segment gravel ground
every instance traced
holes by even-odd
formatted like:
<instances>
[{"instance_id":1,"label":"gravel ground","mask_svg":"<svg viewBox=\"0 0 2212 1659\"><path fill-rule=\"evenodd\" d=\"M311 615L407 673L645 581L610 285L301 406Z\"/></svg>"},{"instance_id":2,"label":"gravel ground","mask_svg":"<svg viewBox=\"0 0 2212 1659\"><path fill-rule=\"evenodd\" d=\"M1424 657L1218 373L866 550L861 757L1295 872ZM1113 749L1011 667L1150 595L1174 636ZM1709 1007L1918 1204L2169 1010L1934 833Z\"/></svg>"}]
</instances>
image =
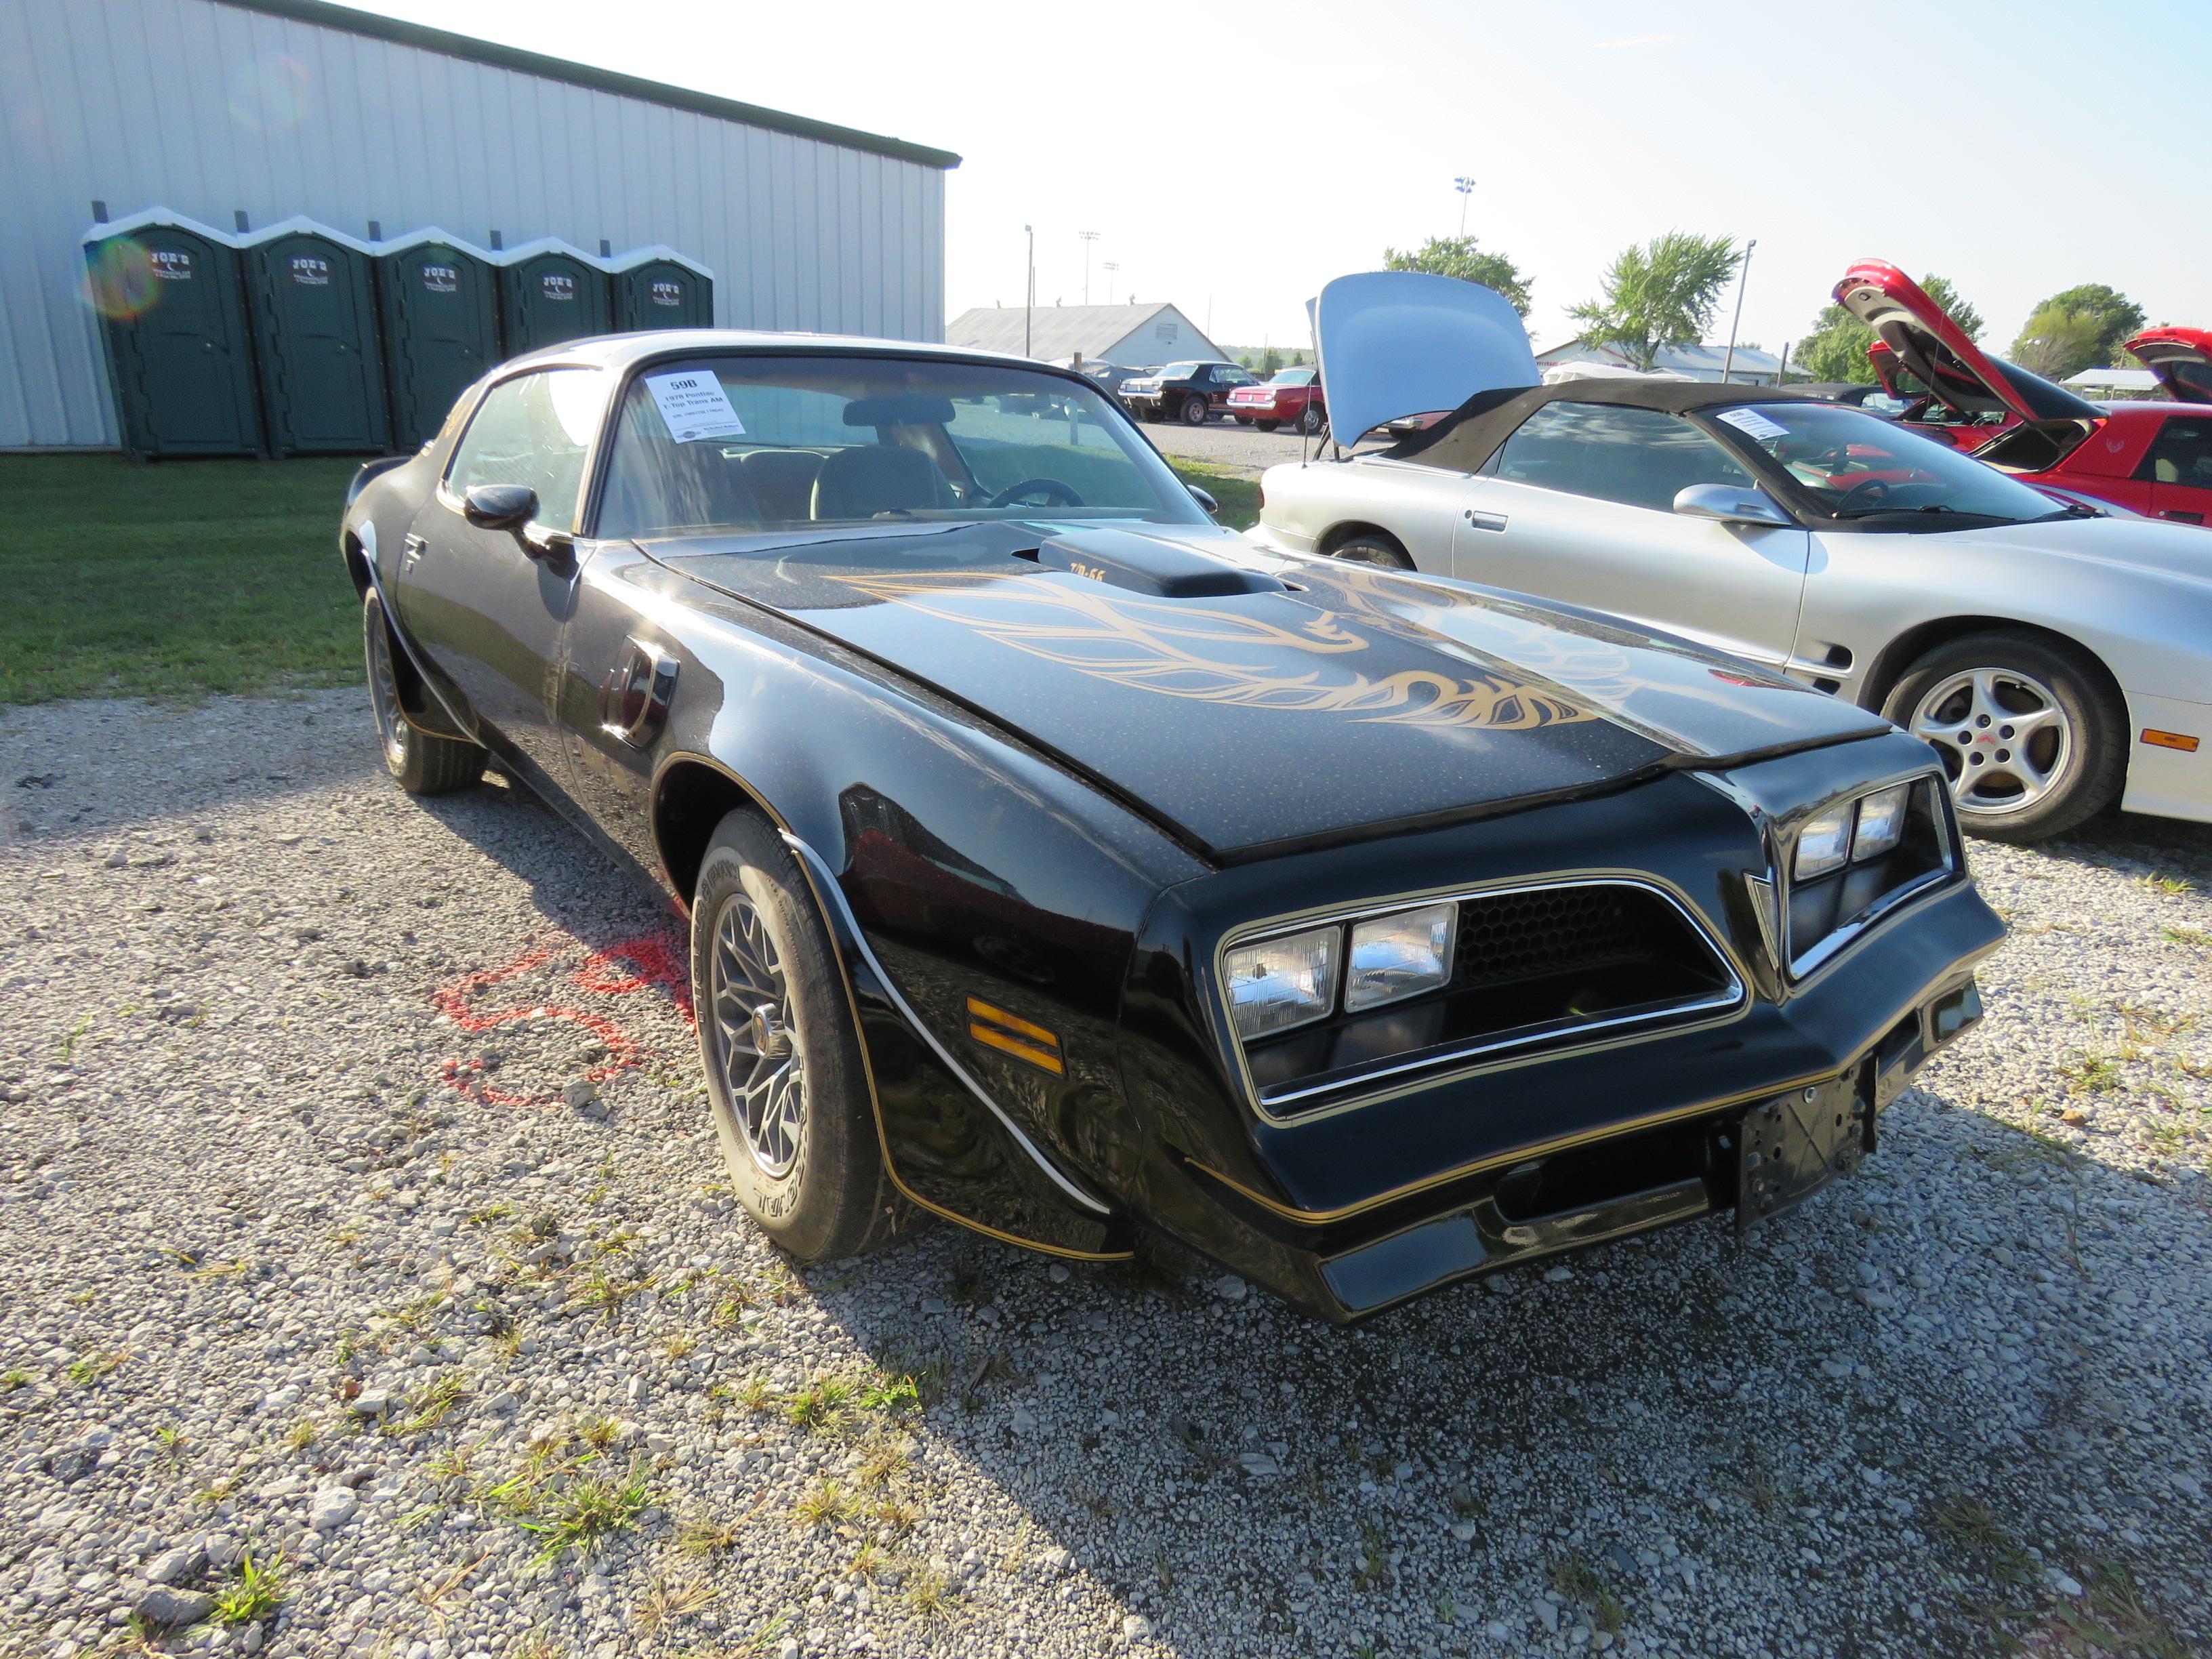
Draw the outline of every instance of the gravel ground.
<instances>
[{"instance_id":1,"label":"gravel ground","mask_svg":"<svg viewBox=\"0 0 2212 1659\"><path fill-rule=\"evenodd\" d=\"M1898 1105L1869 1170L1741 1243L1715 1221L1440 1295L1354 1333L1321 1328L1212 1273L1073 1270L942 1227L863 1262L793 1273L733 1213L702 1109L672 921L542 809L503 786L417 805L376 774L358 696L337 694L165 712L117 702L11 711L2 722L0 1034L0 1654L121 1652L142 1620L188 1620L161 1650L365 1656L1284 1655L1935 1655L2203 1652L2212 1632L2212 1200L2209 1196L2212 834L2128 819L2036 854L1978 846L1976 868L2016 933L1984 975L1990 1018Z\"/></svg>"}]
</instances>

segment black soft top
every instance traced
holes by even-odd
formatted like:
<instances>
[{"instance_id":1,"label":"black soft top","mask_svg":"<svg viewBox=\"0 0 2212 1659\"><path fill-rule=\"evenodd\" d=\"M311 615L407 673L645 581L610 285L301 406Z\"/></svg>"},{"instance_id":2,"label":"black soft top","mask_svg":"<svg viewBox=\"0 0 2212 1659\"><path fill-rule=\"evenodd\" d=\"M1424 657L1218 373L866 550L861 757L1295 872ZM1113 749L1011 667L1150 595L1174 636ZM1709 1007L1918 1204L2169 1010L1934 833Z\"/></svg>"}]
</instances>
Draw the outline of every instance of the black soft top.
<instances>
[{"instance_id":1,"label":"black soft top","mask_svg":"<svg viewBox=\"0 0 2212 1659\"><path fill-rule=\"evenodd\" d=\"M1392 458L1470 474L1480 470L1499 445L1540 407L1560 401L1642 408L1672 413L1785 400L1820 401L1796 389L1658 379L1638 380L1589 378L1539 386L1496 388L1476 394L1436 426L1411 436L1385 453Z\"/></svg>"}]
</instances>

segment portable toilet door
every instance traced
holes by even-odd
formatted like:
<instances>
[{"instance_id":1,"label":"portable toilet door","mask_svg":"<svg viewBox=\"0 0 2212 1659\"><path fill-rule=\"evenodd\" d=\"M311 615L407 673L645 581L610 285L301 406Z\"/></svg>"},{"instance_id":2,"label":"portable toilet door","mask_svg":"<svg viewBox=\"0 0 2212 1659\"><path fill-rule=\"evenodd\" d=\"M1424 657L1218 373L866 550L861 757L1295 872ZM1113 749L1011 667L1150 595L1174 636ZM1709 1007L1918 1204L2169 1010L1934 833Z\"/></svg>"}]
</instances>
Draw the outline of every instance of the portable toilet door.
<instances>
[{"instance_id":1,"label":"portable toilet door","mask_svg":"<svg viewBox=\"0 0 2212 1659\"><path fill-rule=\"evenodd\" d=\"M500 360L496 272L482 251L433 227L374 245L379 305L394 447L404 450L417 448L436 434L462 392Z\"/></svg>"},{"instance_id":2,"label":"portable toilet door","mask_svg":"<svg viewBox=\"0 0 2212 1659\"><path fill-rule=\"evenodd\" d=\"M243 239L241 251L255 328L270 447L273 454L381 452L390 448L390 427L368 245L312 221L296 217Z\"/></svg>"},{"instance_id":3,"label":"portable toilet door","mask_svg":"<svg viewBox=\"0 0 2212 1659\"><path fill-rule=\"evenodd\" d=\"M558 239L545 238L492 257L499 266L501 325L505 353L509 357L568 340L610 332L609 278L604 264Z\"/></svg>"},{"instance_id":4,"label":"portable toilet door","mask_svg":"<svg viewBox=\"0 0 2212 1659\"><path fill-rule=\"evenodd\" d=\"M705 328L713 326L714 279L710 270L663 245L632 250L612 262L614 326L618 332L669 328Z\"/></svg>"},{"instance_id":5,"label":"portable toilet door","mask_svg":"<svg viewBox=\"0 0 2212 1659\"><path fill-rule=\"evenodd\" d=\"M88 295L102 321L121 441L126 454L139 459L168 456L254 454L264 447L252 347L235 238L182 216L157 208L93 227L83 238L88 264Z\"/></svg>"}]
</instances>

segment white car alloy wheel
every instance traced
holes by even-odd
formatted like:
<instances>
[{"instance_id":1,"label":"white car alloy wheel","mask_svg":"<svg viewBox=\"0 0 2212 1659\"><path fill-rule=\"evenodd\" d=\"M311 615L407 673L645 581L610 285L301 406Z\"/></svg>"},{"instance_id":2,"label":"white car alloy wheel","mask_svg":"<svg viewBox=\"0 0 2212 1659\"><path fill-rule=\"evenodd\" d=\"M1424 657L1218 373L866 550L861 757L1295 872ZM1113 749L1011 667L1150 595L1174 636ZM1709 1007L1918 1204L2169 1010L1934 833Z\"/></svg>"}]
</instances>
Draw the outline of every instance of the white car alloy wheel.
<instances>
[{"instance_id":1,"label":"white car alloy wheel","mask_svg":"<svg viewBox=\"0 0 2212 1659\"><path fill-rule=\"evenodd\" d=\"M1949 776L1955 805L1962 813L1993 816L2032 811L2063 785L2075 760L2076 741L2071 720L2054 691L2039 679L2015 669L1976 668L1948 675L1929 688L1918 700L1909 728L1936 748Z\"/></svg>"},{"instance_id":2,"label":"white car alloy wheel","mask_svg":"<svg viewBox=\"0 0 2212 1659\"><path fill-rule=\"evenodd\" d=\"M747 1149L763 1173L774 1179L786 1176L797 1160L805 1116L805 1044L775 944L750 896L739 890L726 896L714 922L708 1003L714 1058Z\"/></svg>"}]
</instances>

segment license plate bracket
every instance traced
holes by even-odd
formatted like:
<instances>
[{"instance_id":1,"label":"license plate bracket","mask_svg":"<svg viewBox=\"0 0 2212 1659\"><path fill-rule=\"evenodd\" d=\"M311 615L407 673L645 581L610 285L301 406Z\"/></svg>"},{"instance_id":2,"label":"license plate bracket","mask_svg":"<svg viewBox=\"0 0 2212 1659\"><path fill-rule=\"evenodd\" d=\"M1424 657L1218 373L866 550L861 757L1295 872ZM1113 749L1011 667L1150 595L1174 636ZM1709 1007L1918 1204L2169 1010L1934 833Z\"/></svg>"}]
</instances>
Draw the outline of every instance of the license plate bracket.
<instances>
[{"instance_id":1,"label":"license plate bracket","mask_svg":"<svg viewBox=\"0 0 2212 1659\"><path fill-rule=\"evenodd\" d=\"M1872 1149L1873 1107L1856 1070L1824 1084L1773 1097L1747 1110L1738 1133L1737 1232L1747 1232L1767 1218L1794 1206L1837 1177L1854 1173L1865 1153Z\"/></svg>"}]
</instances>

